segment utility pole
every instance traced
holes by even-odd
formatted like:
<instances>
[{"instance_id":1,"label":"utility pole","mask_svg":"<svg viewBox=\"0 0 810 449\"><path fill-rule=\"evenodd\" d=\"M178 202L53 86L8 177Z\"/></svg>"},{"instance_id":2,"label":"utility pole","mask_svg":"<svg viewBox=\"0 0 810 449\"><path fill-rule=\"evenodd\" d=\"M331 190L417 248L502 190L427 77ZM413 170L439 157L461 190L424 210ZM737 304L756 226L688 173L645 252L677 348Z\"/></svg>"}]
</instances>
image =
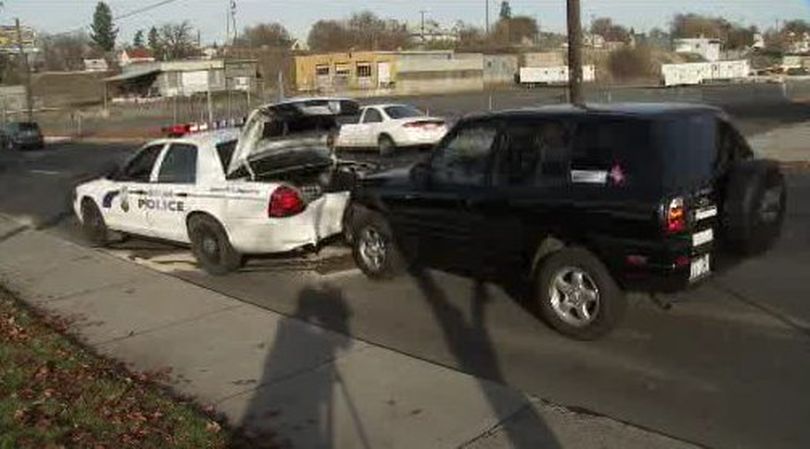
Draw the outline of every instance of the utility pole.
<instances>
[{"instance_id":1,"label":"utility pole","mask_svg":"<svg viewBox=\"0 0 810 449\"><path fill-rule=\"evenodd\" d=\"M29 122L33 122L33 105L31 83L31 73L28 61L27 55L24 48L22 36L22 32L19 17L15 21L19 56L22 62L22 68L25 73L24 74L26 97L27 118Z\"/></svg>"},{"instance_id":2,"label":"utility pole","mask_svg":"<svg viewBox=\"0 0 810 449\"><path fill-rule=\"evenodd\" d=\"M489 0L485 0L485 26L486 34L489 35L490 29L490 13Z\"/></svg>"},{"instance_id":3,"label":"utility pole","mask_svg":"<svg viewBox=\"0 0 810 449\"><path fill-rule=\"evenodd\" d=\"M233 32L233 38L232 45L235 46L238 35L237 23L236 19L237 5L236 0L231 0L231 16Z\"/></svg>"},{"instance_id":4,"label":"utility pole","mask_svg":"<svg viewBox=\"0 0 810 449\"><path fill-rule=\"evenodd\" d=\"M421 39L423 46L425 43L425 15L426 15L428 11L426 10L420 10L419 12L421 16Z\"/></svg>"},{"instance_id":5,"label":"utility pole","mask_svg":"<svg viewBox=\"0 0 810 449\"><path fill-rule=\"evenodd\" d=\"M568 39L569 86L569 100L572 104L583 107L584 103L582 88L582 81L583 77L582 68L582 34L580 0L567 0L567 17Z\"/></svg>"},{"instance_id":6,"label":"utility pole","mask_svg":"<svg viewBox=\"0 0 810 449\"><path fill-rule=\"evenodd\" d=\"M226 36L224 40L224 45L226 49L230 40L230 35L231 35L230 31L231 15L231 0L227 0L226 7Z\"/></svg>"}]
</instances>

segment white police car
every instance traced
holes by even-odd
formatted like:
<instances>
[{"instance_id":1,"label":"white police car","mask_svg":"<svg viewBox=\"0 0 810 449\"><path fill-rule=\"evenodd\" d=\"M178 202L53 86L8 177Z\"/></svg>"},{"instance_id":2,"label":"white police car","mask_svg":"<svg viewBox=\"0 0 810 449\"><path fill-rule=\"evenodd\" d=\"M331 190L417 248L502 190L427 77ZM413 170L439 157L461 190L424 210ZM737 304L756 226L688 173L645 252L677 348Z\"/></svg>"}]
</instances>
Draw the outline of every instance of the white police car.
<instances>
[{"instance_id":1,"label":"white police car","mask_svg":"<svg viewBox=\"0 0 810 449\"><path fill-rule=\"evenodd\" d=\"M353 101L338 99L309 99L288 101L259 108L251 114L241 132L237 130L212 131L185 137L153 141L142 148L120 169L107 177L79 185L75 190L74 209L81 222L85 235L98 246L108 242L109 230L188 244L202 268L212 274L224 274L240 268L246 255L285 252L318 243L342 231L344 212L356 174L354 165L336 160L330 146L337 129L336 116L356 113L358 106Z\"/></svg>"}]
</instances>

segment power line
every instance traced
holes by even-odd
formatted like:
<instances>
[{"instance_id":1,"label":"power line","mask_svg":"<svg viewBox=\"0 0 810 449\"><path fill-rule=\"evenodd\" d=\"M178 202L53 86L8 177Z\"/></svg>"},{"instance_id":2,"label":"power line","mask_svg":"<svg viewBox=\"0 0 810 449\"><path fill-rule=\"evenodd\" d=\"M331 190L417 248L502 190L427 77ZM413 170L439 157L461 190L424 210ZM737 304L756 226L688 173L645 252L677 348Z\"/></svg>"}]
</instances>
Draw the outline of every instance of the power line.
<instances>
[{"instance_id":1,"label":"power line","mask_svg":"<svg viewBox=\"0 0 810 449\"><path fill-rule=\"evenodd\" d=\"M120 15L113 18L113 22L134 16L171 3L178 1L179 0L163 0L156 3L124 13Z\"/></svg>"},{"instance_id":2,"label":"power line","mask_svg":"<svg viewBox=\"0 0 810 449\"><path fill-rule=\"evenodd\" d=\"M130 11L113 17L114 22L134 16L177 1L179 0L162 0L160 2ZM73 29L51 34L49 35L53 37L67 35L84 31L91 25L84 25Z\"/></svg>"}]
</instances>

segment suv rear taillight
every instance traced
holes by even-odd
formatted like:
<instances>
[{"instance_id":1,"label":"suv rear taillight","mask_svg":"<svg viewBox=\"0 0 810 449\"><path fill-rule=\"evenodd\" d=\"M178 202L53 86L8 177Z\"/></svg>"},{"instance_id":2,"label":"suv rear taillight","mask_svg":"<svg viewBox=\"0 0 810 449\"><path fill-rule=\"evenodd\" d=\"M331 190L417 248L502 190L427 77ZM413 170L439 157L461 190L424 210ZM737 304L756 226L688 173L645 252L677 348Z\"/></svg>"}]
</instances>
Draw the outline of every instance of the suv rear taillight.
<instances>
[{"instance_id":1,"label":"suv rear taillight","mask_svg":"<svg viewBox=\"0 0 810 449\"><path fill-rule=\"evenodd\" d=\"M663 215L664 225L664 229L667 234L677 234L686 231L687 227L687 218L685 202L683 198L678 197L671 200L665 209Z\"/></svg>"},{"instance_id":2,"label":"suv rear taillight","mask_svg":"<svg viewBox=\"0 0 810 449\"><path fill-rule=\"evenodd\" d=\"M280 186L272 193L270 199L268 207L268 216L271 218L281 218L293 216L302 212L306 206L298 191L288 186Z\"/></svg>"}]
</instances>

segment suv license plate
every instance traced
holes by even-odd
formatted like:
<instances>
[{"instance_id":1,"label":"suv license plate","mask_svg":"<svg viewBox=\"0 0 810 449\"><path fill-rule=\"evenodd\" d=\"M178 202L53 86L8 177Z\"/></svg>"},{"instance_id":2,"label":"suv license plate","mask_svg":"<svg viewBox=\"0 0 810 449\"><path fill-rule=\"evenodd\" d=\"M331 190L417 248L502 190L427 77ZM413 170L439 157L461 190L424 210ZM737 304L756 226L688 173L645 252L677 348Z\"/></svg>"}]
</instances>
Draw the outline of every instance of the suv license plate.
<instances>
[{"instance_id":1,"label":"suv license plate","mask_svg":"<svg viewBox=\"0 0 810 449\"><path fill-rule=\"evenodd\" d=\"M713 241L714 239L713 229L710 228L703 231L693 234L692 239L693 247L698 247Z\"/></svg>"},{"instance_id":2,"label":"suv license plate","mask_svg":"<svg viewBox=\"0 0 810 449\"><path fill-rule=\"evenodd\" d=\"M705 254L695 259L691 262L690 281L698 280L708 275L711 271L710 254Z\"/></svg>"}]
</instances>

